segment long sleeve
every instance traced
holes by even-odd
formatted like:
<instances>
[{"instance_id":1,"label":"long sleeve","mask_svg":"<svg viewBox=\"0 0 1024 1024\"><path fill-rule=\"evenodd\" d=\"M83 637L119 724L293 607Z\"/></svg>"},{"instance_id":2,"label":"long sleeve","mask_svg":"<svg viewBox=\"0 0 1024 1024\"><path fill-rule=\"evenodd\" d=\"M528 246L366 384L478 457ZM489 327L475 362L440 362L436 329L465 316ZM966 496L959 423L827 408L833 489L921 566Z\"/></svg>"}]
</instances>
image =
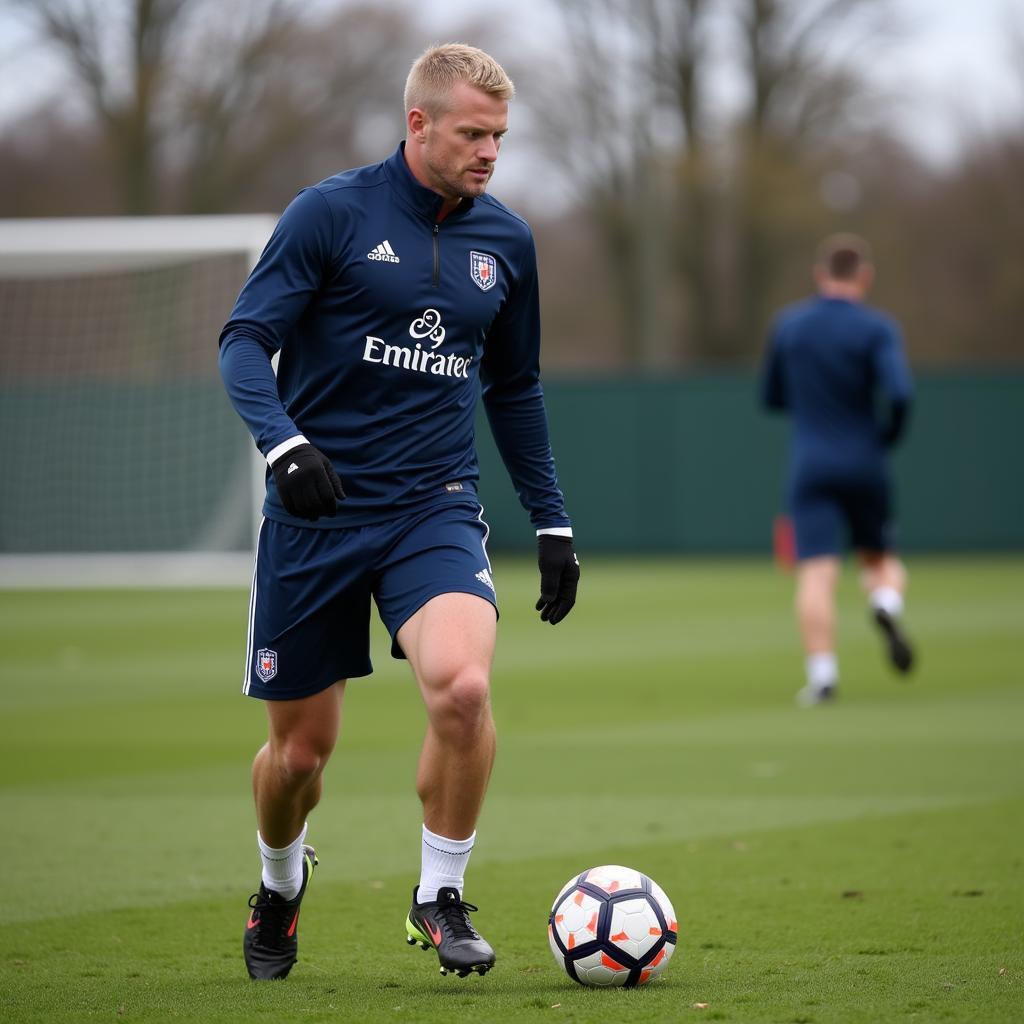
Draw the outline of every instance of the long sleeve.
<instances>
[{"instance_id":1,"label":"long sleeve","mask_svg":"<svg viewBox=\"0 0 1024 1024\"><path fill-rule=\"evenodd\" d=\"M879 333L872 351L875 374L887 404L880 430L883 442L887 446L895 445L904 435L909 418L913 395L913 382L906 359L900 330L893 322L886 322L886 329Z\"/></svg>"},{"instance_id":2,"label":"long sleeve","mask_svg":"<svg viewBox=\"0 0 1024 1024\"><path fill-rule=\"evenodd\" d=\"M892 446L902 439L906 429L912 404L910 398L892 401L889 407L887 421L882 428L882 441L887 446Z\"/></svg>"},{"instance_id":3,"label":"long sleeve","mask_svg":"<svg viewBox=\"0 0 1024 1024\"><path fill-rule=\"evenodd\" d=\"M315 189L305 189L293 200L279 221L261 257L241 291L230 316L220 335L219 365L232 405L243 419L264 456L281 443L301 433L283 408L270 359L283 345L320 286L331 260L332 218L321 194Z\"/></svg>"},{"instance_id":4,"label":"long sleeve","mask_svg":"<svg viewBox=\"0 0 1024 1024\"><path fill-rule=\"evenodd\" d=\"M537 529L569 526L562 493L559 489L550 445L547 419L539 371L540 315L535 249L531 240L513 290L488 335L481 365L482 397L492 433L519 499Z\"/></svg>"},{"instance_id":5,"label":"long sleeve","mask_svg":"<svg viewBox=\"0 0 1024 1024\"><path fill-rule=\"evenodd\" d=\"M912 397L913 389L912 379L905 355L901 334L897 326L890 321L886 321L885 329L878 333L872 350L874 367L876 377L886 397L891 401L907 401Z\"/></svg>"},{"instance_id":6,"label":"long sleeve","mask_svg":"<svg viewBox=\"0 0 1024 1024\"><path fill-rule=\"evenodd\" d=\"M762 366L760 389L762 403L770 409L779 410L786 410L787 404L783 376L782 358L776 332L772 332Z\"/></svg>"},{"instance_id":7,"label":"long sleeve","mask_svg":"<svg viewBox=\"0 0 1024 1024\"><path fill-rule=\"evenodd\" d=\"M265 457L280 443L301 433L284 410L279 394L270 356L262 345L254 338L238 332L225 339L219 350L219 367L231 403L249 429L257 446Z\"/></svg>"}]
</instances>

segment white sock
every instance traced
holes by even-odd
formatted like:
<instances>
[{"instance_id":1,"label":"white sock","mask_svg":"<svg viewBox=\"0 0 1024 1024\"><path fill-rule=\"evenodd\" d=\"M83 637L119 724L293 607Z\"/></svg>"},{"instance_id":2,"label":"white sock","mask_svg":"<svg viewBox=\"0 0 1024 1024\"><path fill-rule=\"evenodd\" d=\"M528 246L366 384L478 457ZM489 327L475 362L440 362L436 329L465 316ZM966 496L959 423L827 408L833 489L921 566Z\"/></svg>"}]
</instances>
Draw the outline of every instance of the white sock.
<instances>
[{"instance_id":1,"label":"white sock","mask_svg":"<svg viewBox=\"0 0 1024 1024\"><path fill-rule=\"evenodd\" d=\"M431 832L424 825L422 830L421 871L417 902L424 903L436 900L439 889L443 887L455 888L462 895L465 869L475 842L476 831L466 840L455 840L439 836Z\"/></svg>"},{"instance_id":2,"label":"white sock","mask_svg":"<svg viewBox=\"0 0 1024 1024\"><path fill-rule=\"evenodd\" d=\"M836 657L833 652L823 652L807 655L805 662L806 678L809 686L818 690L835 685L838 681L838 666Z\"/></svg>"},{"instance_id":3,"label":"white sock","mask_svg":"<svg viewBox=\"0 0 1024 1024\"><path fill-rule=\"evenodd\" d=\"M868 597L872 608L884 611L893 618L899 617L903 613L904 603L902 593L891 587L883 586L873 589Z\"/></svg>"},{"instance_id":4,"label":"white sock","mask_svg":"<svg viewBox=\"0 0 1024 1024\"><path fill-rule=\"evenodd\" d=\"M264 886L288 900L294 899L298 894L302 884L303 845L309 825L305 822L298 837L286 847L281 849L272 848L265 843L261 835L257 831L257 840L262 862L262 881Z\"/></svg>"}]
</instances>

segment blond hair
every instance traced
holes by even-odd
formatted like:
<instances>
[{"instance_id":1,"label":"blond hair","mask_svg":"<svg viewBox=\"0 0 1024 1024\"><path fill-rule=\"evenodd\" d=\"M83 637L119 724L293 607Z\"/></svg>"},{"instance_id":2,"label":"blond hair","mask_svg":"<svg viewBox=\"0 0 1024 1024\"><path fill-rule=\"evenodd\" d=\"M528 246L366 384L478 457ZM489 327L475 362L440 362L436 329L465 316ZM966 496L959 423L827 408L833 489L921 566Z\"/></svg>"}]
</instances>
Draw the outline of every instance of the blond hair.
<instances>
[{"instance_id":1,"label":"blond hair","mask_svg":"<svg viewBox=\"0 0 1024 1024\"><path fill-rule=\"evenodd\" d=\"M405 112L418 107L434 118L448 109L450 91L455 84L464 81L497 98L508 101L512 99L515 91L513 82L498 62L482 50L462 43L449 43L430 47L414 62L407 78L404 94Z\"/></svg>"}]
</instances>

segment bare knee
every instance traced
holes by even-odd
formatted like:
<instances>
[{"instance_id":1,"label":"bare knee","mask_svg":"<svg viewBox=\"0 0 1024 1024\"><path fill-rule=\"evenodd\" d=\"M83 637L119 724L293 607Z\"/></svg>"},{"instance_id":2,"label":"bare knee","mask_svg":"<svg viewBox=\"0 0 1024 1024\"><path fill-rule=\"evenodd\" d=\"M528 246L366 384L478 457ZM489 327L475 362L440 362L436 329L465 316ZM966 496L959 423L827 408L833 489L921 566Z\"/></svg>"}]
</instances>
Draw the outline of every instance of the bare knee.
<instances>
[{"instance_id":1,"label":"bare knee","mask_svg":"<svg viewBox=\"0 0 1024 1024\"><path fill-rule=\"evenodd\" d=\"M890 553L860 552L862 587L869 592L879 587L890 587L902 592L906 585L906 571L900 559Z\"/></svg>"},{"instance_id":2,"label":"bare knee","mask_svg":"<svg viewBox=\"0 0 1024 1024\"><path fill-rule=\"evenodd\" d=\"M333 750L333 742L328 742L318 737L299 734L278 738L270 743L270 752L278 772L290 785L302 785L316 779L322 772Z\"/></svg>"},{"instance_id":3,"label":"bare knee","mask_svg":"<svg viewBox=\"0 0 1024 1024\"><path fill-rule=\"evenodd\" d=\"M430 718L435 730L445 739L460 740L476 735L490 718L489 680L485 672L474 669L460 671L451 680L434 690L429 703Z\"/></svg>"}]
</instances>

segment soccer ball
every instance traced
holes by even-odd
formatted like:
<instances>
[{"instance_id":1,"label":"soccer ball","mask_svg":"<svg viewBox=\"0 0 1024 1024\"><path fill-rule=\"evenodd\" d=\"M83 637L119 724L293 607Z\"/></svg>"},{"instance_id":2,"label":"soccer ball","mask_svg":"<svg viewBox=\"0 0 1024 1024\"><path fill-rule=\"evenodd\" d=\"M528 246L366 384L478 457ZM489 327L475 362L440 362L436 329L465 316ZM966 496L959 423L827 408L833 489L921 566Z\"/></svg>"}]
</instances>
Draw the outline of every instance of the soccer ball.
<instances>
[{"instance_id":1,"label":"soccer ball","mask_svg":"<svg viewBox=\"0 0 1024 1024\"><path fill-rule=\"evenodd\" d=\"M677 940L678 926L674 910L664 891L651 879L639 871L618 865L607 865L589 869L569 880L559 893L551 909L548 926L549 944L556 961L572 979L584 985L602 987L644 985L662 974L674 952Z\"/></svg>"}]
</instances>

